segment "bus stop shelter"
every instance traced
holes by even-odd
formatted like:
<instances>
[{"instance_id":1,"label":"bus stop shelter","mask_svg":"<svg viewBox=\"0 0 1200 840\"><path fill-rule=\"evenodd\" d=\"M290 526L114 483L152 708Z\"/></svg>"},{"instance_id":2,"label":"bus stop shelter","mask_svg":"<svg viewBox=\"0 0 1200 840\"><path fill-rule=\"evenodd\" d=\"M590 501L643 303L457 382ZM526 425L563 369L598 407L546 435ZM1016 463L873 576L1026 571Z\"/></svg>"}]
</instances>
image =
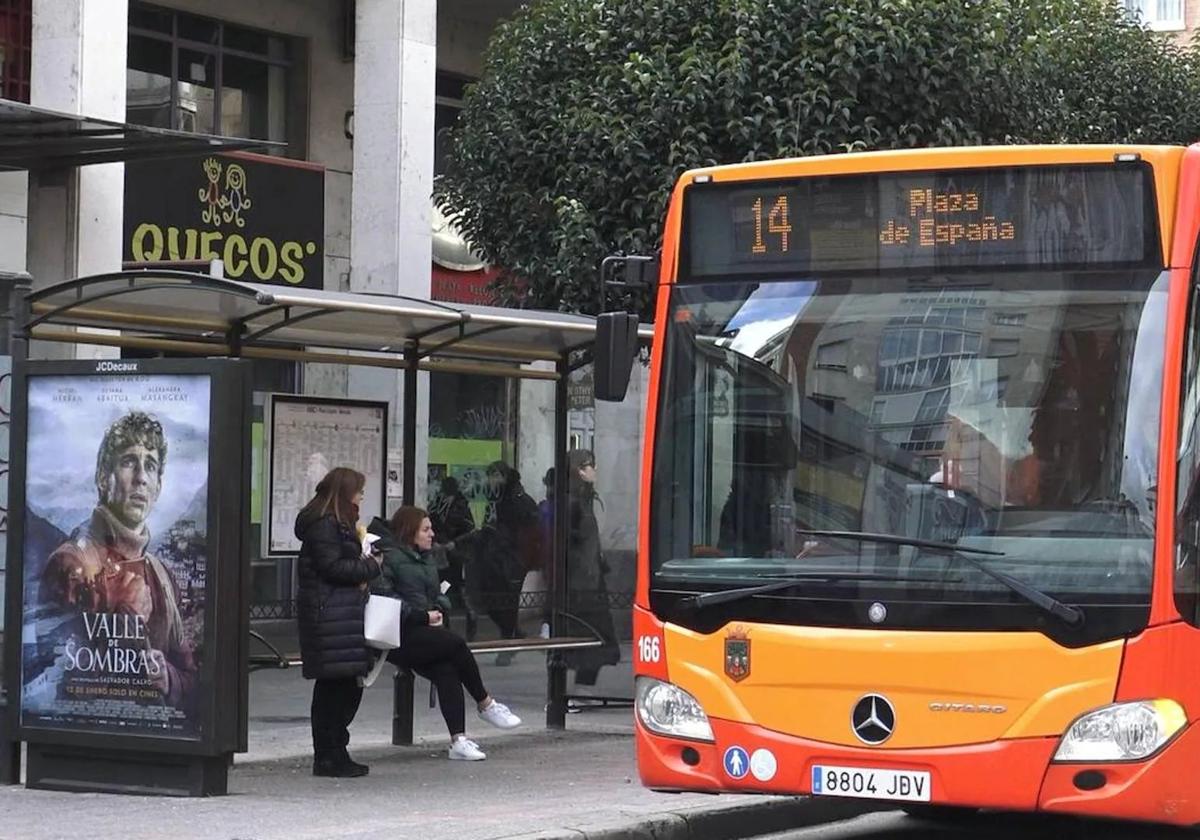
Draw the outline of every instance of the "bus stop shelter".
<instances>
[{"instance_id":1,"label":"bus stop shelter","mask_svg":"<svg viewBox=\"0 0 1200 840\"><path fill-rule=\"evenodd\" d=\"M568 377L573 370L589 363L595 334L595 318L570 314L443 303L395 295L320 291L244 283L219 276L219 262L211 274L149 269L84 277L36 289L18 285L13 294L13 350L14 382L27 361L31 341L111 346L170 357L283 360L390 369L402 373L402 503L416 504L418 373L443 371L546 381L554 386L554 498L556 511L565 511L568 488ZM547 595L551 637L531 649L548 651L546 724L554 728L564 728L567 713L566 670L558 645L563 649L600 642L565 632L566 624L579 628L568 611L567 560L568 516L555 516L551 584ZM242 573L241 635L248 634L248 573ZM243 419L244 435L250 436L248 405ZM239 658L246 663L247 637ZM7 656L6 669L18 666ZM248 515L238 525L249 528ZM19 608L10 596L9 609Z\"/></svg>"}]
</instances>

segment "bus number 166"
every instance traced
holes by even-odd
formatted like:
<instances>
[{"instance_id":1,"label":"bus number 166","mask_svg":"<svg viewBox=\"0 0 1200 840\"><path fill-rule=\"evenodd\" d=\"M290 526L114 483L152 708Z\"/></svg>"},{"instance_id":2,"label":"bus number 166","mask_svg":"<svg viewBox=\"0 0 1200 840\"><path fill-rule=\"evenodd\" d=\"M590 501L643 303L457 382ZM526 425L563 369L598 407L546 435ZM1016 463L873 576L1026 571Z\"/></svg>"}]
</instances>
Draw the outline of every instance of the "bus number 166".
<instances>
[{"instance_id":1,"label":"bus number 166","mask_svg":"<svg viewBox=\"0 0 1200 840\"><path fill-rule=\"evenodd\" d=\"M658 663L661 658L661 650L660 637L643 635L638 638L637 646L639 661L649 663Z\"/></svg>"}]
</instances>

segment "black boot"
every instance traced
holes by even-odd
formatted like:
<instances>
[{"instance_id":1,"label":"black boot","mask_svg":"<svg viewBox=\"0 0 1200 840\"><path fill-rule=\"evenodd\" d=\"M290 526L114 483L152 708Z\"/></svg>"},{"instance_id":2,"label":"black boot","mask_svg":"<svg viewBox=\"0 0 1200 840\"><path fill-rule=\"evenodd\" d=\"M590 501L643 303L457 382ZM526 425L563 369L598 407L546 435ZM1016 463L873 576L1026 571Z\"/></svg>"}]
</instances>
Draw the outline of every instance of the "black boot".
<instances>
[{"instance_id":1,"label":"black boot","mask_svg":"<svg viewBox=\"0 0 1200 840\"><path fill-rule=\"evenodd\" d=\"M313 776L341 778L353 778L367 775L370 767L352 761L346 751L342 749L328 752L320 752L314 757L313 768Z\"/></svg>"},{"instance_id":2,"label":"black boot","mask_svg":"<svg viewBox=\"0 0 1200 840\"><path fill-rule=\"evenodd\" d=\"M348 777L357 777L369 775L369 765L356 762L352 759L346 749L342 748L340 751L341 767L345 770Z\"/></svg>"}]
</instances>

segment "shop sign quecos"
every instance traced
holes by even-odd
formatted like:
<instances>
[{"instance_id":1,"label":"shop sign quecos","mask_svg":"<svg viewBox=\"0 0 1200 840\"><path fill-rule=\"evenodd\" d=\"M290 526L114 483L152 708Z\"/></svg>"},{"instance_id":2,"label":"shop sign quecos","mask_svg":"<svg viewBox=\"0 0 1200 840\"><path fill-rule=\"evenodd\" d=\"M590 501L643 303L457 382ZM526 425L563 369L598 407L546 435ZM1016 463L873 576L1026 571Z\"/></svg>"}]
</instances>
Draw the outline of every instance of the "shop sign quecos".
<instances>
[{"instance_id":1,"label":"shop sign quecos","mask_svg":"<svg viewBox=\"0 0 1200 840\"><path fill-rule=\"evenodd\" d=\"M136 264L222 259L227 278L318 289L323 287L324 195L324 168L317 165L246 153L235 153L195 158L152 160L125 164L124 262Z\"/></svg>"}]
</instances>

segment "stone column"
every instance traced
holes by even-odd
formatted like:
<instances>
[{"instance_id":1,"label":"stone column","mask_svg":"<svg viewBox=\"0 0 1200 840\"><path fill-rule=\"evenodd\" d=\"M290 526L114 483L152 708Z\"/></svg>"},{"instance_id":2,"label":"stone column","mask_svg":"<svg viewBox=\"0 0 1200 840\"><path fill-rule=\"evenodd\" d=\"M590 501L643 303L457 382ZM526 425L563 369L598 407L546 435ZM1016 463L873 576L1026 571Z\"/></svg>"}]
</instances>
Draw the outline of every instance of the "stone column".
<instances>
[{"instance_id":1,"label":"stone column","mask_svg":"<svg viewBox=\"0 0 1200 840\"><path fill-rule=\"evenodd\" d=\"M433 170L437 0L357 0L355 55L350 289L354 291L400 294L426 300L430 292L432 241L430 217ZM399 450L402 439L402 389L399 376L386 371L351 367L349 374L349 395L364 399L389 399L392 405L388 447ZM418 391L416 503L424 503L428 445L428 375L420 375Z\"/></svg>"},{"instance_id":2,"label":"stone column","mask_svg":"<svg viewBox=\"0 0 1200 840\"><path fill-rule=\"evenodd\" d=\"M125 121L127 56L128 0L40 0L33 4L32 38L31 105L63 112L116 121ZM84 275L121 270L124 164L112 163L31 174L29 180L28 269L38 287ZM80 346L78 357L117 355L115 349ZM69 348L61 347L53 355L70 355Z\"/></svg>"}]
</instances>

